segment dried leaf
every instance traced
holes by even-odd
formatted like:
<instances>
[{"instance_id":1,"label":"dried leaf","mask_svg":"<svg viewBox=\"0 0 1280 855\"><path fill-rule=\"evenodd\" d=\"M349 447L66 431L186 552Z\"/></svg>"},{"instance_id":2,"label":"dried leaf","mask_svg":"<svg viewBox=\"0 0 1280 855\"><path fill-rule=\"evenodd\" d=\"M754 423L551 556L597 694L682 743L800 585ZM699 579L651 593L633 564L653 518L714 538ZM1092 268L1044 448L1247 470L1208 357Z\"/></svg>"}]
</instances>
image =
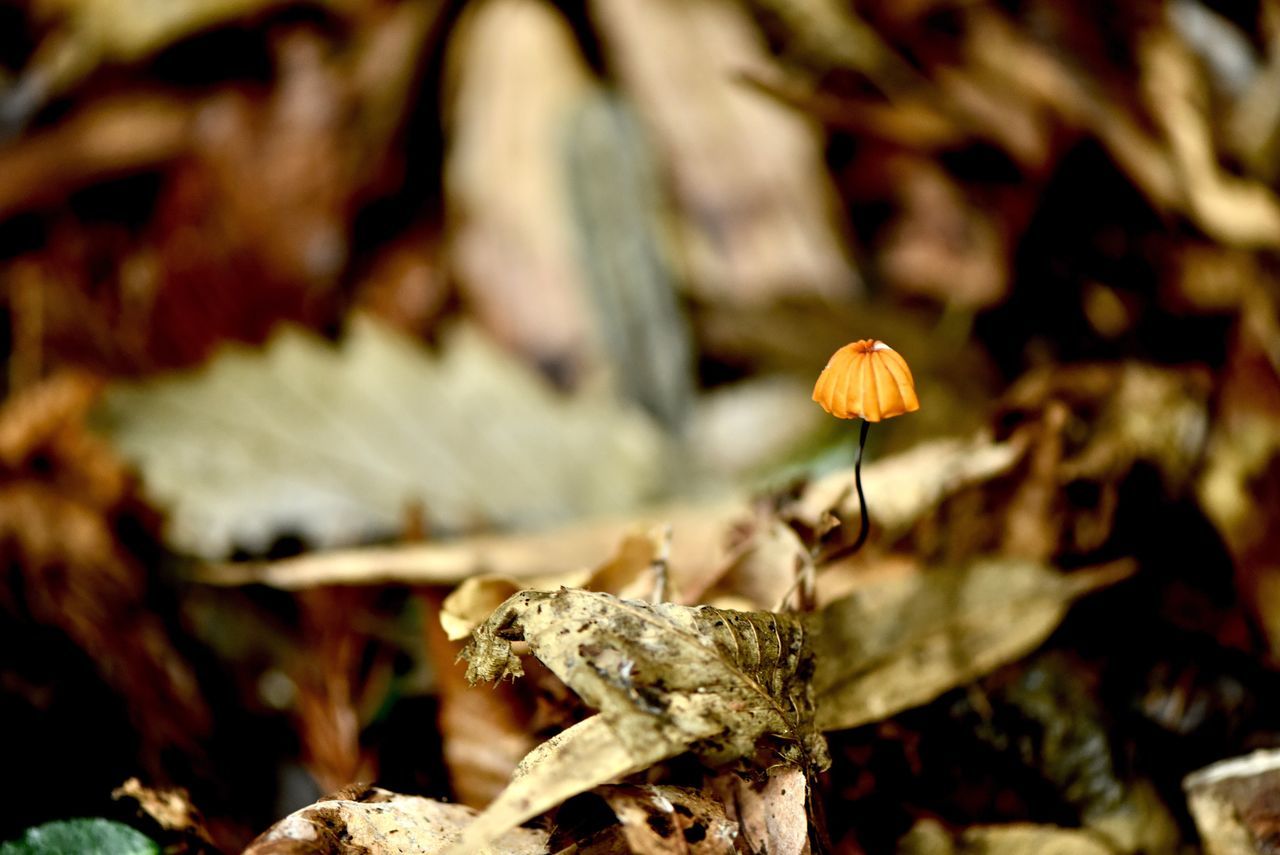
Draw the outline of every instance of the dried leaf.
<instances>
[{"instance_id":1,"label":"dried leaf","mask_svg":"<svg viewBox=\"0 0 1280 855\"><path fill-rule=\"evenodd\" d=\"M783 741L782 751L818 769L827 766L825 743L813 728L809 680L811 668L804 625L797 617L621 600L605 594L565 589L555 593L523 592L511 598L478 629L464 652L470 680L499 680L524 673L519 659L512 651L512 641L525 641L533 654L599 713L530 753L510 787L468 832L464 842L474 847L568 797L616 777L690 750L712 764L750 754L761 737L772 734Z\"/></svg>"},{"instance_id":2,"label":"dried leaf","mask_svg":"<svg viewBox=\"0 0 1280 855\"><path fill-rule=\"evenodd\" d=\"M40 0L35 4L38 16L53 24L22 76L9 92L0 88L0 110L19 127L48 100L73 88L103 63L134 63L196 32L254 15L265 9L286 5L293 0L178 0L157 5L141 0ZM334 5L322 1L315 5Z\"/></svg>"},{"instance_id":3,"label":"dried leaf","mask_svg":"<svg viewBox=\"0 0 1280 855\"><path fill-rule=\"evenodd\" d=\"M48 130L42 131L0 151L0 220L22 209L60 202L67 193L99 180L156 166L177 156L189 141L192 107L176 100L134 96L100 100Z\"/></svg>"},{"instance_id":4,"label":"dried leaf","mask_svg":"<svg viewBox=\"0 0 1280 855\"><path fill-rule=\"evenodd\" d=\"M691 291L711 302L765 304L784 296L805 294L836 298L851 297L858 285L834 223L833 189L826 178L819 135L801 116L738 83L740 73L769 64L767 45L749 21L748 11L726 0L689 3L672 0L595 0L590 9L622 84L654 137L673 188L683 247L687 247Z\"/></svg>"},{"instance_id":5,"label":"dried leaf","mask_svg":"<svg viewBox=\"0 0 1280 855\"><path fill-rule=\"evenodd\" d=\"M877 538L888 543L904 532L947 495L970 485L984 482L1010 470L1026 449L1018 437L1007 442L994 442L983 433L968 440L946 439L921 444L907 451L864 467L863 479L868 508ZM812 529L818 526L823 514L829 510L844 520L858 520L858 498L849 488L853 480L851 470L839 470L808 486L800 500L787 510Z\"/></svg>"},{"instance_id":6,"label":"dried leaf","mask_svg":"<svg viewBox=\"0 0 1280 855\"><path fill-rule=\"evenodd\" d=\"M977 826L965 829L956 840L935 820L922 820L899 842L898 855L1114 855L1115 851L1090 832L1047 825L1015 824L996 826Z\"/></svg>"},{"instance_id":7,"label":"dried leaf","mask_svg":"<svg viewBox=\"0 0 1280 855\"><path fill-rule=\"evenodd\" d=\"M552 591L564 587L601 591L623 597L647 595L653 591L656 582L651 572L645 580L641 574L655 569L655 564L667 545L670 535L668 530L665 541L661 536L633 534L624 537L612 557L594 570L570 570L547 577L533 577L523 580L504 575L488 574L466 578L444 601L439 620L450 640L464 639L509 598L521 590Z\"/></svg>"},{"instance_id":8,"label":"dried leaf","mask_svg":"<svg viewBox=\"0 0 1280 855\"><path fill-rule=\"evenodd\" d=\"M1272 316L1272 311L1255 303L1249 313L1258 320L1241 325L1220 381L1219 404L1220 416L1215 420L1196 488L1204 512L1215 525L1234 559L1238 590L1256 615L1273 659L1280 659L1280 531L1274 523L1274 509L1280 493L1280 368L1275 361L1280 334L1274 323L1264 320Z\"/></svg>"},{"instance_id":9,"label":"dried leaf","mask_svg":"<svg viewBox=\"0 0 1280 855\"><path fill-rule=\"evenodd\" d=\"M735 772L724 773L712 782L711 787L725 801L730 818L736 819L740 829L740 840L747 852L766 852L772 855L802 855L809 852L809 818L806 808L808 781L804 770L794 765L775 765L755 779Z\"/></svg>"},{"instance_id":10,"label":"dried leaf","mask_svg":"<svg viewBox=\"0 0 1280 855\"><path fill-rule=\"evenodd\" d=\"M601 342L595 341L583 272L578 261L575 228L564 188L569 179L560 141L567 133L566 119L573 109L596 91L570 26L551 5L529 0L487 0L469 4L450 42L448 89L449 150L444 171L452 259L462 293L483 325L499 341L542 366L558 379L573 384L597 358Z\"/></svg>"},{"instance_id":11,"label":"dried leaf","mask_svg":"<svg viewBox=\"0 0 1280 855\"><path fill-rule=\"evenodd\" d=\"M1206 855L1248 855L1273 851L1280 829L1280 750L1258 750L1248 755L1220 761L1188 776L1183 785L1187 793L1190 810L1204 843Z\"/></svg>"},{"instance_id":12,"label":"dried leaf","mask_svg":"<svg viewBox=\"0 0 1280 855\"><path fill-rule=\"evenodd\" d=\"M470 330L449 336L440 359L371 321L357 321L338 349L297 330L281 331L263 352L229 349L201 371L111 388L101 416L103 429L121 451L140 465L149 492L172 512L168 536L175 547L207 557L225 557L236 545L262 553L281 532L300 534L317 545L335 545L397 532L411 503L426 507L431 523L451 531L477 524L526 525L635 506L658 490L663 440L644 416L623 410L607 395L565 399Z\"/></svg>"},{"instance_id":13,"label":"dried leaf","mask_svg":"<svg viewBox=\"0 0 1280 855\"><path fill-rule=\"evenodd\" d=\"M588 568L608 559L620 542L642 526L670 525L673 530L672 549L668 564L675 587L684 589L684 581L700 579L709 569L722 566L725 558L722 531L742 512L737 502L724 502L710 505L656 508L633 518L608 518L572 524L556 530L526 534L474 537L438 543L356 549L310 554L278 562L221 564L201 567L196 571L199 581L219 585L263 584L289 590L332 584L457 584L470 577L487 574L525 580L541 578L556 579L575 568Z\"/></svg>"},{"instance_id":14,"label":"dried leaf","mask_svg":"<svg viewBox=\"0 0 1280 855\"><path fill-rule=\"evenodd\" d=\"M1264 184L1232 176L1220 166L1215 148L1213 121L1208 111L1209 94L1188 50L1171 32L1159 32L1151 35L1142 43L1141 56L1145 94L1149 106L1169 141L1182 181L1189 214L1204 231L1222 243L1251 247L1274 247L1280 244L1280 201Z\"/></svg>"},{"instance_id":15,"label":"dried leaf","mask_svg":"<svg viewBox=\"0 0 1280 855\"><path fill-rule=\"evenodd\" d=\"M603 797L618 818L630 851L639 855L710 855L736 852L734 844L739 832L736 824L726 817L724 805L697 790L672 786L618 786L601 787L595 792ZM771 854L782 850L768 849Z\"/></svg>"},{"instance_id":16,"label":"dried leaf","mask_svg":"<svg viewBox=\"0 0 1280 855\"><path fill-rule=\"evenodd\" d=\"M671 757L697 743L696 752L713 764L749 754L760 737L770 733L789 741L800 756L820 767L825 766L825 746L812 727L808 677L811 669L804 624L794 616L625 600L601 593L564 589L555 593L523 592L511 598L477 630L463 655L468 661L468 678L475 682L520 676L522 670L510 642L522 639L539 659L604 717L629 747L639 752L658 742Z\"/></svg>"},{"instance_id":17,"label":"dried leaf","mask_svg":"<svg viewBox=\"0 0 1280 855\"><path fill-rule=\"evenodd\" d=\"M818 726L824 730L848 728L875 721L927 702L1033 650L1058 626L1073 599L1126 578L1133 570L1126 562L1063 575L1039 563L987 558L956 569L934 569L889 579L830 604L819 614L813 643L817 668L814 678Z\"/></svg>"},{"instance_id":18,"label":"dried leaf","mask_svg":"<svg viewBox=\"0 0 1280 855\"><path fill-rule=\"evenodd\" d=\"M728 530L744 515L745 502L729 500L711 504L656 508L631 519L610 519L580 523L544 533L477 537L449 542L359 549L312 554L278 562L222 564L197 568L196 579L214 585L260 584L291 590L330 584L457 584L472 576L486 574L522 579L549 578L601 563L617 549L618 543L641 526L670 525L673 535L668 565L673 585L681 591L702 592L719 577L734 557L726 547ZM941 439L865 466L863 474L869 509L879 538L887 542L900 536L947 495L1010 471L1025 451L1025 443L1019 438L995 443L985 433L969 440ZM846 520L858 518L857 495L851 495L852 471L844 468L809 484L787 513L810 528L816 528L829 508Z\"/></svg>"},{"instance_id":19,"label":"dried leaf","mask_svg":"<svg viewBox=\"0 0 1280 855\"><path fill-rule=\"evenodd\" d=\"M143 786L137 777L132 777L112 792L112 799L128 798L137 801L139 813L147 815L159 825L164 831L181 835L193 844L193 848L200 849L204 844L212 848L213 842L200 812L192 805L188 792L181 788L156 788Z\"/></svg>"},{"instance_id":20,"label":"dried leaf","mask_svg":"<svg viewBox=\"0 0 1280 855\"><path fill-rule=\"evenodd\" d=\"M476 815L474 810L461 805L443 803L420 797L403 795L376 788L355 787L296 812L278 822L245 849L245 855L354 855L358 853L377 853L381 855L425 855L442 852L458 838L460 830ZM546 832L515 828L494 841L501 852L513 855L541 855L548 852Z\"/></svg>"},{"instance_id":21,"label":"dried leaf","mask_svg":"<svg viewBox=\"0 0 1280 855\"><path fill-rule=\"evenodd\" d=\"M442 621L424 620L424 633L431 665L435 673L439 703L438 722L444 760L449 770L451 790L459 802L479 809L490 803L502 792L520 761L537 743L530 731L528 706L513 685L494 686L490 691L475 691L466 683L464 672L455 665L462 646L445 637ZM430 612L439 612L443 593L439 587L423 590L420 599Z\"/></svg>"}]
</instances>

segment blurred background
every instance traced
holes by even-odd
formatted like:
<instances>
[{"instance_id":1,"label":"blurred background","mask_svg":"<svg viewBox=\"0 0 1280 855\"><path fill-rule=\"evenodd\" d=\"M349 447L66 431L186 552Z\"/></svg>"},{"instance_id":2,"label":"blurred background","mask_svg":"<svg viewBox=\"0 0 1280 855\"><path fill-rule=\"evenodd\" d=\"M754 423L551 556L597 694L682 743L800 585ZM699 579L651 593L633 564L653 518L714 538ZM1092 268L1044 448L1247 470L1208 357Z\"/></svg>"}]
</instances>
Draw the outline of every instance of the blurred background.
<instances>
[{"instance_id":1,"label":"blurred background","mask_svg":"<svg viewBox=\"0 0 1280 855\"><path fill-rule=\"evenodd\" d=\"M233 851L284 814L354 780L475 803L441 749L439 695L453 654L435 620L444 589L397 583L299 591L199 584L195 568L360 545L426 542L534 530L671 503L710 501L850 464L856 432L809 401L813 381L834 349L859 337L887 340L914 368L922 410L872 433L868 454L883 459L936 437L1007 436L1029 421L1054 424L1053 490L1036 519L1090 519L1036 547L1059 564L1137 555L1149 579L1130 600L1151 615L1079 656L1132 661L1112 683L1063 665L1102 706L1118 756L1147 758L1172 745L1156 783L1175 792L1180 773L1275 739L1273 667L1280 652L1280 196L1280 3L1152 0L1130 3L966 0L0 0L0 270L5 401L0 411L0 756L0 840L47 819L128 814L110 792L129 778L187 788L217 846ZM914 726L898 725L889 772L849 776L840 798L898 805L891 824L857 844L885 852L920 812L962 818L1060 818L1066 809L987 790L966 800L939 783L911 808L879 788L908 775ZM999 499L932 523L953 546ZM845 752L875 769L885 734Z\"/></svg>"}]
</instances>

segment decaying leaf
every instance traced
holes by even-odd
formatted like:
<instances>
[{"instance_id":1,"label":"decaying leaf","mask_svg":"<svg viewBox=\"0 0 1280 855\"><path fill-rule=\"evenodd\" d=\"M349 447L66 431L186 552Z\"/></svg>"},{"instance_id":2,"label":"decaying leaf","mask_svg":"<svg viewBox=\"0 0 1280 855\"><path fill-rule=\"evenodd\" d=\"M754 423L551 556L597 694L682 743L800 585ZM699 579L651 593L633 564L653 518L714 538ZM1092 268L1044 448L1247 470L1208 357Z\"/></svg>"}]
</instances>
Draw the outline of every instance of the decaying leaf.
<instances>
[{"instance_id":1,"label":"decaying leaf","mask_svg":"<svg viewBox=\"0 0 1280 855\"><path fill-rule=\"evenodd\" d=\"M614 555L593 570L573 569L547 577L532 577L522 580L506 575L488 574L466 578L445 600L441 608L440 622L450 640L466 638L510 597L522 590L552 591L564 587L601 591L625 598L652 594L659 582L655 575L666 568L662 565L669 550L670 532L668 526L664 537L656 533L627 535L621 541Z\"/></svg>"},{"instance_id":2,"label":"decaying leaf","mask_svg":"<svg viewBox=\"0 0 1280 855\"><path fill-rule=\"evenodd\" d=\"M1275 360L1280 332L1269 318L1270 311L1259 306L1252 310L1258 320L1243 326L1233 346L1220 382L1219 407L1221 414L1213 426L1197 488L1201 504L1234 557L1237 583L1265 635L1272 659L1280 659L1280 530L1274 523L1274 509L1280 496L1280 371Z\"/></svg>"},{"instance_id":3,"label":"decaying leaf","mask_svg":"<svg viewBox=\"0 0 1280 855\"><path fill-rule=\"evenodd\" d=\"M698 790L683 787L646 785L642 786L616 785L599 788L596 792L603 797L618 818L630 851L639 855L711 855L736 851L734 844L739 834L738 826L726 816L725 806Z\"/></svg>"},{"instance_id":4,"label":"decaying leaf","mask_svg":"<svg viewBox=\"0 0 1280 855\"><path fill-rule=\"evenodd\" d=\"M619 542L639 528L668 524L673 532L668 563L672 582L679 591L702 592L727 568L734 557L726 547L728 530L745 514L746 503L733 499L700 505L656 507L634 517L593 520L546 532L469 538L448 542L346 550L309 554L279 562L208 565L197 569L199 581L221 585L261 584L291 590L331 584L457 584L474 575L489 574L527 580L539 577L558 578L559 574L597 566L615 551ZM968 440L946 439L928 443L864 467L864 483L873 524L883 540L895 539L947 495L1010 471L1026 448L1020 438L998 443L983 433ZM843 469L812 482L788 509L789 515L813 529L830 508L845 520L858 518L857 498L851 489L852 469Z\"/></svg>"},{"instance_id":5,"label":"decaying leaf","mask_svg":"<svg viewBox=\"0 0 1280 855\"><path fill-rule=\"evenodd\" d=\"M511 598L477 629L463 655L468 661L468 679L489 681L520 676L524 671L511 643L519 641L599 713L538 747L523 761L511 785L467 831L462 844L474 847L579 792L689 750L712 765L749 754L766 734L780 739L778 750L816 769L827 767L825 742L813 727L810 682L812 667L803 621L794 616L628 601L600 593L566 589L554 593L523 592Z\"/></svg>"},{"instance_id":6,"label":"decaying leaf","mask_svg":"<svg viewBox=\"0 0 1280 855\"><path fill-rule=\"evenodd\" d=\"M427 855L443 851L458 838L459 832L475 815L475 811L462 805L448 804L420 797L397 794L382 789L355 786L285 817L254 841L245 851L246 855L349 855L356 852L378 853L382 855ZM513 855L541 855L548 852L546 832L527 829L513 829L494 841L499 851Z\"/></svg>"},{"instance_id":7,"label":"decaying leaf","mask_svg":"<svg viewBox=\"0 0 1280 855\"><path fill-rule=\"evenodd\" d=\"M1220 761L1196 772L1186 778L1183 785L1187 793L1190 810L1203 840L1207 855L1249 855L1274 851L1280 840L1280 750L1258 750L1248 755Z\"/></svg>"},{"instance_id":8,"label":"decaying leaf","mask_svg":"<svg viewBox=\"0 0 1280 855\"><path fill-rule=\"evenodd\" d=\"M977 826L966 829L955 839L936 820L922 820L899 842L898 855L1114 855L1114 850L1090 832L1053 826L1024 823L996 826Z\"/></svg>"},{"instance_id":9,"label":"decaying leaf","mask_svg":"<svg viewBox=\"0 0 1280 855\"><path fill-rule=\"evenodd\" d=\"M1036 562L989 558L958 568L914 571L862 589L826 607L819 615L813 641L817 670L814 676L818 726L824 730L855 727L927 702L1029 652L1048 637L1077 597L1125 578L1133 571L1129 563L1118 563L1064 575Z\"/></svg>"},{"instance_id":10,"label":"decaying leaf","mask_svg":"<svg viewBox=\"0 0 1280 855\"><path fill-rule=\"evenodd\" d=\"M736 82L737 74L770 63L765 41L750 23L747 9L723 0L697 2L597 0L589 5L603 42L617 66L618 76L652 135L674 191L680 237L688 255L689 289L709 302L767 304L781 297L807 294L835 298L852 295L859 284L837 237L831 187L819 164L822 150L816 130L797 114Z\"/></svg>"},{"instance_id":11,"label":"decaying leaf","mask_svg":"<svg viewBox=\"0 0 1280 855\"><path fill-rule=\"evenodd\" d=\"M180 835L192 842L197 850L204 845L212 847L213 843L201 813L192 805L188 792L181 788L157 788L144 786L137 777L131 777L111 793L114 800L131 799L137 803L139 813L150 817L164 831Z\"/></svg>"},{"instance_id":12,"label":"decaying leaf","mask_svg":"<svg viewBox=\"0 0 1280 855\"><path fill-rule=\"evenodd\" d=\"M776 765L755 776L749 776L733 771L723 773L711 782L711 788L724 801L728 816L738 822L740 844L749 852L765 852L774 855L802 855L809 852L809 818L806 808L808 781L804 770L794 765Z\"/></svg>"},{"instance_id":13,"label":"decaying leaf","mask_svg":"<svg viewBox=\"0 0 1280 855\"><path fill-rule=\"evenodd\" d=\"M147 489L171 514L169 537L175 547L206 557L224 557L239 545L261 553L282 531L302 535L318 545L337 545L399 531L408 506L420 503L432 524L446 530L464 529L478 523L528 525L588 512L599 513L633 507L658 491L663 439L644 415L623 409L607 394L562 398L539 378L469 330L449 336L440 359L370 320L354 322L338 349L295 329L282 330L264 351L230 349L199 371L136 384L119 384L109 391L99 423L117 447L141 467Z\"/></svg>"}]
</instances>

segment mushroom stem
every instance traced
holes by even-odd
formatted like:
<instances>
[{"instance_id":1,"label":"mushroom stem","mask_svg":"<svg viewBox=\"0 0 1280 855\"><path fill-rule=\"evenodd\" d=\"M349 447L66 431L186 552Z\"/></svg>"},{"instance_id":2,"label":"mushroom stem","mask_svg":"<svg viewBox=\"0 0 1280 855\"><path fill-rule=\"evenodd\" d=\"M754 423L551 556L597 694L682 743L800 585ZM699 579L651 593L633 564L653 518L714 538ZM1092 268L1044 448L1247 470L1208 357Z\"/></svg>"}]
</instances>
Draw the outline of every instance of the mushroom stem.
<instances>
[{"instance_id":1,"label":"mushroom stem","mask_svg":"<svg viewBox=\"0 0 1280 855\"><path fill-rule=\"evenodd\" d=\"M852 555L862 547L868 537L870 524L861 478L861 466L865 445L871 423L863 419L861 427L858 449L855 461L855 483L861 518L861 522L859 534L855 542L845 550L841 550L844 556Z\"/></svg>"}]
</instances>

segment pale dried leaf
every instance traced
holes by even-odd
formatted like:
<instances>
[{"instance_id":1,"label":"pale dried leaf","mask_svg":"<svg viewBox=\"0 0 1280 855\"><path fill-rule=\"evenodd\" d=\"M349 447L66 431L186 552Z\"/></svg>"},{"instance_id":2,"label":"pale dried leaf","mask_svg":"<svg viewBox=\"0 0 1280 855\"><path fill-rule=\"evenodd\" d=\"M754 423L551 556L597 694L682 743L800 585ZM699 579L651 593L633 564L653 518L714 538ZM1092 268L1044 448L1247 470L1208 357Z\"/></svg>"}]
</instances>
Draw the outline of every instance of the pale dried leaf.
<instances>
[{"instance_id":1,"label":"pale dried leaf","mask_svg":"<svg viewBox=\"0 0 1280 855\"><path fill-rule=\"evenodd\" d=\"M530 752L509 789L482 816L464 842L474 848L493 840L493 836L588 788L689 750L713 764L750 754L764 735L780 738L781 751L819 769L828 764L824 740L813 728L809 677L812 672L804 625L797 617L621 600L606 594L565 589L554 593L523 592L514 596L477 629L463 655L468 661L468 679L488 681L520 676L524 670L511 645L519 640L599 714Z\"/></svg>"},{"instance_id":2,"label":"pale dried leaf","mask_svg":"<svg viewBox=\"0 0 1280 855\"><path fill-rule=\"evenodd\" d=\"M825 744L812 728L809 677L811 665L804 623L794 616L625 600L602 593L565 589L554 593L523 592L511 598L477 629L464 653L471 681L491 681L521 674L519 661L512 652L512 640L526 641L532 653L605 718L629 747L639 751L660 743L671 757L698 742L696 752L713 764L749 754L759 738L769 733L783 738L812 763L825 767Z\"/></svg>"},{"instance_id":3,"label":"pale dried leaf","mask_svg":"<svg viewBox=\"0 0 1280 855\"><path fill-rule=\"evenodd\" d=\"M624 537L613 556L593 570L569 570L548 576L532 577L522 580L506 575L488 574L467 578L446 598L441 609L440 620L450 640L464 639L506 600L521 590L553 591L562 587L581 588L605 592L624 597L652 593L656 579L644 571L651 571L663 545L657 535L632 533Z\"/></svg>"},{"instance_id":4,"label":"pale dried leaf","mask_svg":"<svg viewBox=\"0 0 1280 855\"><path fill-rule=\"evenodd\" d=\"M1129 564L1114 564L1064 575L1036 562L987 558L962 567L915 572L868 586L826 607L817 617L817 631L813 641L817 670L814 676L818 726L824 730L848 728L875 721L924 703L1033 651L1058 626L1074 598L1125 578L1133 571Z\"/></svg>"},{"instance_id":5,"label":"pale dried leaf","mask_svg":"<svg viewBox=\"0 0 1280 855\"><path fill-rule=\"evenodd\" d=\"M955 840L936 820L922 820L899 842L898 855L1113 855L1116 851L1088 831L1053 826L1022 823L996 826L977 826L966 829Z\"/></svg>"},{"instance_id":6,"label":"pale dried leaf","mask_svg":"<svg viewBox=\"0 0 1280 855\"><path fill-rule=\"evenodd\" d=\"M694 592L699 601L727 608L774 610L782 608L784 602L795 602L794 596L797 592L797 578L803 569L812 565L808 549L791 526L778 518L771 508L761 508L746 526L748 530L742 540L732 551L730 561L710 589Z\"/></svg>"},{"instance_id":7,"label":"pale dried leaf","mask_svg":"<svg viewBox=\"0 0 1280 855\"><path fill-rule=\"evenodd\" d=\"M605 561L638 526L670 525L673 533L669 565L674 586L683 589L685 581L701 579L709 568L721 567L726 559L722 532L742 511L737 502L657 508L631 518L596 519L538 533L472 537L448 542L356 549L310 554L278 562L218 564L197 568L197 580L216 585L262 584L292 591L320 585L455 584L477 574L490 574L526 580L540 578L553 579L575 568L589 568Z\"/></svg>"},{"instance_id":8,"label":"pale dried leaf","mask_svg":"<svg viewBox=\"0 0 1280 855\"><path fill-rule=\"evenodd\" d=\"M1189 214L1206 233L1224 243L1250 247L1274 247L1280 244L1280 203L1270 189L1260 183L1234 177L1219 165L1214 142L1214 124L1208 108L1209 94L1188 50L1170 31L1150 34L1140 47L1146 101L1169 141L1174 159L1179 169Z\"/></svg>"},{"instance_id":9,"label":"pale dried leaf","mask_svg":"<svg viewBox=\"0 0 1280 855\"><path fill-rule=\"evenodd\" d=\"M238 546L261 552L282 532L299 534L318 546L333 546L398 532L408 506L426 507L431 525L447 530L465 529L479 522L519 527L635 507L659 490L664 440L644 415L621 408L609 394L563 397L470 329L459 329L447 338L440 358L370 320L358 319L338 348L293 328L279 333L264 350L229 349L199 371L110 388L100 423L117 448L141 467L147 490L170 514L169 538L175 547L206 557L221 558Z\"/></svg>"},{"instance_id":10,"label":"pale dried leaf","mask_svg":"<svg viewBox=\"0 0 1280 855\"><path fill-rule=\"evenodd\" d=\"M598 357L600 343L594 338L584 276L578 261L575 228L565 188L570 178L561 152L568 114L596 91L570 26L551 5L531 0L482 0L468 5L450 42L446 87L449 146L444 175L451 257L461 292L480 321L498 340L572 382Z\"/></svg>"},{"instance_id":11,"label":"pale dried leaf","mask_svg":"<svg viewBox=\"0 0 1280 855\"><path fill-rule=\"evenodd\" d=\"M809 819L806 807L808 784L804 770L794 765L778 765L766 770L757 780L728 772L715 780L713 787L724 800L732 817L736 819L741 830L741 840L748 852L766 852L775 855L804 855L810 851L808 837Z\"/></svg>"},{"instance_id":12,"label":"pale dried leaf","mask_svg":"<svg viewBox=\"0 0 1280 855\"><path fill-rule=\"evenodd\" d=\"M669 566L672 582L679 591L703 592L734 559L725 545L728 528L747 512L745 501L727 500L709 504L656 508L630 518L589 521L542 533L476 537L449 542L358 549L311 554L278 562L211 565L197 568L196 579L214 585L260 584L290 590L333 584L456 584L474 575L489 574L520 579L555 578L560 574L598 565L616 550L618 543L641 526L668 525L673 529ZM984 434L965 440L948 439L925 443L899 455L870 463L862 471L869 509L879 537L887 541L899 536L948 494L1008 472L1026 451L1021 439L996 443ZM857 520L858 509L851 468L836 471L810 484L788 513L813 528L831 508L844 520Z\"/></svg>"},{"instance_id":13,"label":"pale dried leaf","mask_svg":"<svg viewBox=\"0 0 1280 855\"><path fill-rule=\"evenodd\" d=\"M863 466L863 481L869 514L879 538L887 542L900 535L945 496L966 486L983 482L1009 471L1025 451L1021 439L995 443L984 433L967 440L945 439L921 444L903 453ZM857 520L859 515L857 495L850 488L854 478L851 470L838 470L810 484L797 504L787 510L810 527L817 527L824 512L832 510L843 520Z\"/></svg>"},{"instance_id":14,"label":"pale dried leaf","mask_svg":"<svg viewBox=\"0 0 1280 855\"><path fill-rule=\"evenodd\" d=\"M1280 750L1257 750L1249 755L1220 761L1190 775L1184 780L1190 810L1204 843L1206 855L1249 855L1270 851L1274 847L1276 830L1280 827Z\"/></svg>"},{"instance_id":15,"label":"pale dried leaf","mask_svg":"<svg viewBox=\"0 0 1280 855\"><path fill-rule=\"evenodd\" d=\"M359 855L364 852L382 855L425 855L442 852L459 838L460 832L476 815L475 811L462 805L448 804L416 796L401 795L377 788L355 788L355 792L324 799L281 820L254 841L245 851L246 855ZM527 829L513 829L497 838L494 845L507 855L540 855L549 851L546 832Z\"/></svg>"},{"instance_id":16,"label":"pale dried leaf","mask_svg":"<svg viewBox=\"0 0 1280 855\"><path fill-rule=\"evenodd\" d=\"M596 793L603 797L618 818L630 851L639 855L716 855L735 852L735 841L739 833L736 824L726 816L725 806L697 790L672 786L632 786L619 785L599 788Z\"/></svg>"},{"instance_id":17,"label":"pale dried leaf","mask_svg":"<svg viewBox=\"0 0 1280 855\"><path fill-rule=\"evenodd\" d=\"M595 715L573 726L534 748L519 764L510 783L498 796L465 830L455 846L448 850L445 855L467 855L502 851L500 841L511 829L572 797L609 781L645 768L668 757L660 743L635 747L627 745L601 715Z\"/></svg>"},{"instance_id":18,"label":"pale dried leaf","mask_svg":"<svg viewBox=\"0 0 1280 855\"><path fill-rule=\"evenodd\" d=\"M745 9L728 0L597 0L589 5L607 51L663 157L674 194L682 244L688 252L691 291L712 302L763 304L787 295L812 294L836 298L850 297L859 286L835 224L834 193L823 164L822 145L818 130L797 113L740 84L739 74L770 64L767 45Z\"/></svg>"},{"instance_id":19,"label":"pale dried leaf","mask_svg":"<svg viewBox=\"0 0 1280 855\"><path fill-rule=\"evenodd\" d=\"M212 841L200 813L191 803L189 794L184 788L161 788L144 786L137 777L132 777L112 791L112 798L118 800L125 798L137 801L139 813L147 815L166 831L189 835L211 845Z\"/></svg>"}]
</instances>

